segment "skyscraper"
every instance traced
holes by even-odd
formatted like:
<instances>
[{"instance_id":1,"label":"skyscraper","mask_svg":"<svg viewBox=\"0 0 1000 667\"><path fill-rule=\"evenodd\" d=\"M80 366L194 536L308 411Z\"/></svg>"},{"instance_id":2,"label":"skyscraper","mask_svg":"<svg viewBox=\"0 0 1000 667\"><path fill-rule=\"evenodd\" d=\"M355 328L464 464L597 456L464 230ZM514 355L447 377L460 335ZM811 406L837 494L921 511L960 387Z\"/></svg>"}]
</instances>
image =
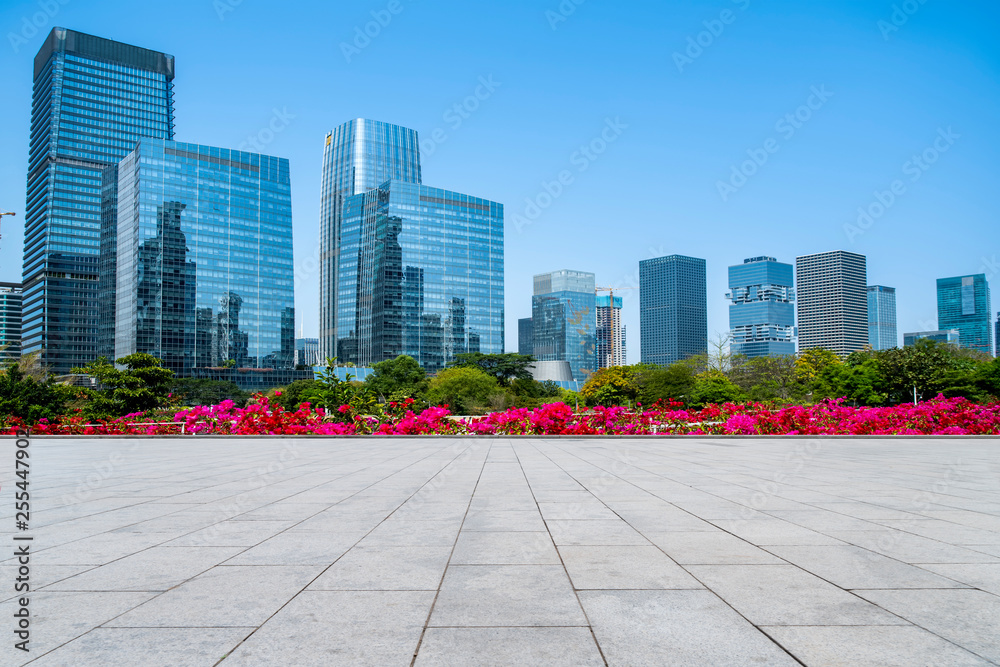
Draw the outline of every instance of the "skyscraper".
<instances>
[{"instance_id":1,"label":"skyscraper","mask_svg":"<svg viewBox=\"0 0 1000 667\"><path fill-rule=\"evenodd\" d=\"M265 369L273 387L291 380L294 355L294 300L291 209L289 166L286 159L225 149L146 138L120 163L118 187L115 358L141 351L158 357L180 377L212 375L208 372L223 367Z\"/></svg>"},{"instance_id":2,"label":"skyscraper","mask_svg":"<svg viewBox=\"0 0 1000 667\"><path fill-rule=\"evenodd\" d=\"M99 252L104 170L125 157L142 137L172 139L174 132L173 99L174 58L169 55L57 27L52 30L35 58L25 222L23 279L24 289L23 352L43 351L42 361L59 374L69 373L70 368L92 361L97 355Z\"/></svg>"},{"instance_id":3,"label":"skyscraper","mask_svg":"<svg viewBox=\"0 0 1000 667\"><path fill-rule=\"evenodd\" d=\"M1000 311L997 314L997 320L995 324L995 333L994 338L995 352L994 356L1000 357Z\"/></svg>"},{"instance_id":4,"label":"skyscraper","mask_svg":"<svg viewBox=\"0 0 1000 667\"><path fill-rule=\"evenodd\" d=\"M518 321L518 353L524 355L533 355L533 329L532 318L520 318Z\"/></svg>"},{"instance_id":5,"label":"skyscraper","mask_svg":"<svg viewBox=\"0 0 1000 667\"><path fill-rule=\"evenodd\" d=\"M898 347L897 319L896 314L896 288L881 286L867 286L869 345L875 350L885 350Z\"/></svg>"},{"instance_id":6,"label":"skyscraper","mask_svg":"<svg viewBox=\"0 0 1000 667\"><path fill-rule=\"evenodd\" d=\"M591 273L567 270L534 275L534 290L532 301L533 351L537 361L568 361L575 381L583 381L596 370L596 311L595 276Z\"/></svg>"},{"instance_id":7,"label":"skyscraper","mask_svg":"<svg viewBox=\"0 0 1000 667\"><path fill-rule=\"evenodd\" d=\"M404 354L412 357L431 373L444 367L462 353L500 353L504 352L503 204L394 178L373 190L344 198L340 221L336 328L338 361L366 366Z\"/></svg>"},{"instance_id":8,"label":"skyscraper","mask_svg":"<svg viewBox=\"0 0 1000 667\"><path fill-rule=\"evenodd\" d=\"M910 347L916 345L917 341L925 339L931 340L935 342L948 344L957 347L960 345L960 332L957 329L942 331L904 332L904 347Z\"/></svg>"},{"instance_id":9,"label":"skyscraper","mask_svg":"<svg viewBox=\"0 0 1000 667\"><path fill-rule=\"evenodd\" d=\"M598 369L607 368L625 365L627 357L626 342L626 328L622 325L621 314L623 303L622 297L613 297L613 304L611 295L597 297L596 302L597 319L596 334L596 361Z\"/></svg>"},{"instance_id":10,"label":"skyscraper","mask_svg":"<svg viewBox=\"0 0 1000 667\"><path fill-rule=\"evenodd\" d=\"M20 357L21 343L22 295L21 284L15 283L0 282L0 365L8 361L15 360Z\"/></svg>"},{"instance_id":11,"label":"skyscraper","mask_svg":"<svg viewBox=\"0 0 1000 667\"><path fill-rule=\"evenodd\" d=\"M798 319L799 349L825 348L844 356L863 349L868 343L867 273L865 256L844 251L833 251L796 258L796 284Z\"/></svg>"},{"instance_id":12,"label":"skyscraper","mask_svg":"<svg viewBox=\"0 0 1000 667\"><path fill-rule=\"evenodd\" d=\"M971 348L990 355L993 355L993 330L991 319L992 310L990 289L985 274L971 275L937 279L938 326L940 330L957 329L960 333L960 344L962 348Z\"/></svg>"},{"instance_id":13,"label":"skyscraper","mask_svg":"<svg viewBox=\"0 0 1000 667\"><path fill-rule=\"evenodd\" d=\"M667 365L707 351L707 307L706 260L679 255L670 256L640 261L640 354L642 363Z\"/></svg>"},{"instance_id":14,"label":"skyscraper","mask_svg":"<svg viewBox=\"0 0 1000 667\"><path fill-rule=\"evenodd\" d=\"M391 179L403 182L421 184L421 177L418 135L416 131L382 122L363 119L356 119L343 124L326 135L321 186L319 254L320 258L320 359L341 356L337 343L338 331L343 325L338 319L338 304L345 295L339 281L342 274L340 264L343 205L346 198L376 189ZM358 267L352 266L347 273L355 272Z\"/></svg>"},{"instance_id":15,"label":"skyscraper","mask_svg":"<svg viewBox=\"0 0 1000 667\"><path fill-rule=\"evenodd\" d=\"M726 296L731 302L729 309L730 337L731 352L752 358L764 356L791 355L795 353L795 325L793 277L793 266L771 257L762 256L743 260L742 264L729 267L728 272L730 292Z\"/></svg>"}]
</instances>

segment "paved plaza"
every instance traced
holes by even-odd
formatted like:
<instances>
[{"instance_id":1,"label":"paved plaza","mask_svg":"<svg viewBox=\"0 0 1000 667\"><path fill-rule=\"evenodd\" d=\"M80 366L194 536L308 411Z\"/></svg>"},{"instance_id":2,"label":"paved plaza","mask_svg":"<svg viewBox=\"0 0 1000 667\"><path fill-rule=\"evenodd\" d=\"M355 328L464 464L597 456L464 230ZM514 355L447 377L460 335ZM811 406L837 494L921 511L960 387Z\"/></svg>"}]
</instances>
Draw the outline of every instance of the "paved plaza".
<instances>
[{"instance_id":1,"label":"paved plaza","mask_svg":"<svg viewBox=\"0 0 1000 667\"><path fill-rule=\"evenodd\" d=\"M331 665L708 665L1000 665L1000 439L479 438L322 439L318 438L36 439L30 443L31 501L30 542L30 654L15 649L18 566L15 561L14 440L0 441L0 554L0 665L74 666Z\"/></svg>"}]
</instances>

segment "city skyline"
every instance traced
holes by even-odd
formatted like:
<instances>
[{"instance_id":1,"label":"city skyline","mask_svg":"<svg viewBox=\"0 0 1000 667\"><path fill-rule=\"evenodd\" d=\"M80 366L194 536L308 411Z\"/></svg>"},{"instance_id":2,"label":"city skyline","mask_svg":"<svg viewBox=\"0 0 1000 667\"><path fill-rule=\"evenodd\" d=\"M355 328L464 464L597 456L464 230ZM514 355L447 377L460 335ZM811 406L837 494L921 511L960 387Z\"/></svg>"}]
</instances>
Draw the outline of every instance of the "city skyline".
<instances>
[{"instance_id":1,"label":"city skyline","mask_svg":"<svg viewBox=\"0 0 1000 667\"><path fill-rule=\"evenodd\" d=\"M368 9L346 12L344 28L333 30L330 53L306 63L314 21L304 23L241 3L220 15L205 4L179 3L177 14L190 10L195 20L112 2L93 9L66 5L33 35L22 34L22 19L38 12L33 3L14 3L0 13L18 39L4 54L9 103L0 112L5 122L2 206L20 215L5 219L0 251L0 280L19 281L32 57L55 24L170 54L178 61L177 137L194 142L256 150L289 157L293 174L298 313L310 336L318 332L318 270L312 260L318 237L320 143L326 131L349 118L368 117L413 127L420 133L427 180L503 203L507 208L506 349L516 350L516 320L529 314L522 297L530 292L530 276L551 266L572 265L594 270L601 285L634 285L639 260L676 253L707 258L709 335L727 331L725 267L757 253L789 258L838 248L867 255L870 284L897 285L899 325L905 332L936 329L935 280L943 276L998 272L989 233L995 214L986 178L999 135L988 119L996 109L996 90L988 84L997 59L984 34L997 7L954 8L925 5L898 30L884 35L877 24L891 15L891 7L817 6L810 16L786 16L791 5L733 7L738 19L691 63L676 66L675 58L720 10L709 2L667 9L639 3L636 11L668 19L652 41L628 39L625 54L595 58L574 47L598 36L619 42L637 28L624 11L587 4L553 27L542 6L515 3L505 9L479 9L509 38L533 44L529 58L496 58L500 41L492 36L477 50L468 36L448 45L428 45L426 38L457 22L452 6L406 9L348 61L339 45L352 43L354 28L372 20ZM245 62L226 57L232 37L273 29L287 49ZM730 170L756 154L772 134L781 146L743 183ZM632 363L638 349L638 297L622 292ZM626 65L655 44L646 61L664 63L652 87ZM781 37L772 50L743 60L743 51L763 30ZM339 77L355 94L329 93L301 82ZM584 93L577 84L613 73L610 95ZM811 120L771 132L780 119L812 104ZM930 151L936 162L913 182L911 156ZM751 241L729 231L766 224L772 238ZM819 37L830 22L840 41L820 39L816 55L797 48ZM663 206L641 195L651 183L664 183ZM958 221L966 235L938 235L940 226ZM594 243L618 219L614 244ZM555 58L569 46L580 62L570 66ZM340 16L345 13L307 4L302 11ZM540 58L552 64L543 76L527 64ZM737 188L723 203L717 182ZM415 50L418 63L402 62L398 54ZM579 152L580 146L603 143L602 152ZM780 68L782 83L760 85ZM845 41L858 52L841 63ZM526 198L543 210L532 220ZM893 194L896 179L906 184L904 194ZM803 55L791 65L785 50ZM559 183L565 169L573 182ZM964 242L978 235L986 244ZM517 227L515 215L531 222Z\"/></svg>"}]
</instances>

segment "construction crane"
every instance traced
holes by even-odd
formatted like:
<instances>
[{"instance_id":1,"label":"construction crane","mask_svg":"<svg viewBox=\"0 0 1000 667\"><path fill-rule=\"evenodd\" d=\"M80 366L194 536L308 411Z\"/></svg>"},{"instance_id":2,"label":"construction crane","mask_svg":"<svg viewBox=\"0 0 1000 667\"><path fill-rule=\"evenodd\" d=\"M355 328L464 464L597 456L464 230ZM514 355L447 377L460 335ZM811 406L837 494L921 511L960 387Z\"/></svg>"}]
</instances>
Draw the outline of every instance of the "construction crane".
<instances>
[{"instance_id":1,"label":"construction crane","mask_svg":"<svg viewBox=\"0 0 1000 667\"><path fill-rule=\"evenodd\" d=\"M615 328L614 299L614 295L615 291L640 289L637 287L595 287L595 294L601 292L609 292L610 318L610 326L611 330L610 341L610 358L608 361L608 367L613 367L615 364L616 354L615 345L616 341Z\"/></svg>"},{"instance_id":2,"label":"construction crane","mask_svg":"<svg viewBox=\"0 0 1000 667\"><path fill-rule=\"evenodd\" d=\"M16 213L12 212L0 212L0 223L2 223L2 217L8 215L12 216L16 216ZM2 234L0 234L0 239L2 239Z\"/></svg>"}]
</instances>

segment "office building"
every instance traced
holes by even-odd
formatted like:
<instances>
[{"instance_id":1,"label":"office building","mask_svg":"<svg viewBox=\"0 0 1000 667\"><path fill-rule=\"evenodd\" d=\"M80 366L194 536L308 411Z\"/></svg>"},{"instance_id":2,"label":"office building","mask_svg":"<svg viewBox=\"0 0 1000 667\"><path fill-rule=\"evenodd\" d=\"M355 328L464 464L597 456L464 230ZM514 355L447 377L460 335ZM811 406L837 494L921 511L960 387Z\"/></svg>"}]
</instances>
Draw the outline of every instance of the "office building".
<instances>
[{"instance_id":1,"label":"office building","mask_svg":"<svg viewBox=\"0 0 1000 667\"><path fill-rule=\"evenodd\" d=\"M867 286L869 344L873 350L885 350L894 348L898 346L897 320L896 313L896 288L881 286Z\"/></svg>"},{"instance_id":2,"label":"office building","mask_svg":"<svg viewBox=\"0 0 1000 667\"><path fill-rule=\"evenodd\" d=\"M533 355L533 333L532 318L520 318L518 321L518 353L524 355Z\"/></svg>"},{"instance_id":3,"label":"office building","mask_svg":"<svg viewBox=\"0 0 1000 667\"><path fill-rule=\"evenodd\" d=\"M306 366L311 367L320 365L319 350L319 342L318 338L297 338L295 341L295 357L294 362L296 366Z\"/></svg>"},{"instance_id":4,"label":"office building","mask_svg":"<svg viewBox=\"0 0 1000 667\"><path fill-rule=\"evenodd\" d=\"M19 283L0 282L0 365L19 358L21 347L22 287Z\"/></svg>"},{"instance_id":5,"label":"office building","mask_svg":"<svg viewBox=\"0 0 1000 667\"><path fill-rule=\"evenodd\" d=\"M705 260L681 255L671 255L642 261L639 266L640 274L640 355L642 363L668 365L695 355L707 353L707 296Z\"/></svg>"},{"instance_id":6,"label":"office building","mask_svg":"<svg viewBox=\"0 0 1000 667\"><path fill-rule=\"evenodd\" d=\"M336 328L338 362L366 366L404 354L415 358L429 373L451 364L460 353L504 353L503 207L500 203L393 178L373 190L344 198L340 221Z\"/></svg>"},{"instance_id":7,"label":"office building","mask_svg":"<svg viewBox=\"0 0 1000 667\"><path fill-rule=\"evenodd\" d=\"M956 329L951 330L931 331L904 333L904 347L910 347L915 345L918 340L927 339L940 343L945 343L959 347L960 341L960 332Z\"/></svg>"},{"instance_id":8,"label":"office building","mask_svg":"<svg viewBox=\"0 0 1000 667\"><path fill-rule=\"evenodd\" d=\"M591 273L568 270L558 271L535 275L532 302L533 348L535 358L539 361L568 361L574 381L583 381L596 370L596 312L595 275Z\"/></svg>"},{"instance_id":9,"label":"office building","mask_svg":"<svg viewBox=\"0 0 1000 667\"><path fill-rule=\"evenodd\" d=\"M984 274L971 275L937 279L938 328L942 330L957 329L960 333L960 344L962 348L974 349L989 355L993 355L993 330L991 298L989 285Z\"/></svg>"},{"instance_id":10,"label":"office building","mask_svg":"<svg viewBox=\"0 0 1000 667\"><path fill-rule=\"evenodd\" d=\"M138 351L154 355L180 377L219 377L218 369L252 370L255 385L279 386L293 379L294 329L293 257L289 167L286 159L219 148L144 138L119 165L116 251L117 255L115 359ZM244 375L226 377L240 383Z\"/></svg>"},{"instance_id":11,"label":"office building","mask_svg":"<svg viewBox=\"0 0 1000 667\"><path fill-rule=\"evenodd\" d=\"M766 356L793 355L795 351L795 323L793 277L793 268L791 264L781 263L774 257L761 256L743 260L742 264L730 266L728 270L729 290L726 297L729 301L730 347L731 353L751 358Z\"/></svg>"},{"instance_id":12,"label":"office building","mask_svg":"<svg viewBox=\"0 0 1000 667\"><path fill-rule=\"evenodd\" d=\"M825 348L843 356L864 349L868 344L867 270L865 256L844 251L834 251L798 257L796 261L796 289L799 350Z\"/></svg>"},{"instance_id":13,"label":"office building","mask_svg":"<svg viewBox=\"0 0 1000 667\"><path fill-rule=\"evenodd\" d=\"M57 27L50 32L34 60L31 126L25 214L22 352L42 352L42 362L60 375L97 357L100 232L102 219L102 189L106 168L117 163L134 149L138 140L144 137L172 139L174 134L173 95L174 59L170 55Z\"/></svg>"},{"instance_id":14,"label":"office building","mask_svg":"<svg viewBox=\"0 0 1000 667\"><path fill-rule=\"evenodd\" d=\"M994 342L995 348L995 352L994 356L1000 357L1000 311L997 314L997 320L995 324Z\"/></svg>"},{"instance_id":15,"label":"office building","mask_svg":"<svg viewBox=\"0 0 1000 667\"><path fill-rule=\"evenodd\" d=\"M596 361L598 369L626 365L627 354L626 345L626 329L623 325L621 318L623 302L622 297L614 297L608 296L597 296L596 303L597 322L596 327Z\"/></svg>"},{"instance_id":16,"label":"office building","mask_svg":"<svg viewBox=\"0 0 1000 667\"><path fill-rule=\"evenodd\" d=\"M342 273L339 263L342 254L342 213L346 198L374 190L390 180L420 184L421 178L418 135L416 131L386 123L363 119L356 119L343 124L326 135L321 183L319 259L320 263L320 358L341 357L338 347L338 330L353 325L338 321L339 313L346 312L353 321L352 311L337 306L345 295L346 286L339 284Z\"/></svg>"}]
</instances>

